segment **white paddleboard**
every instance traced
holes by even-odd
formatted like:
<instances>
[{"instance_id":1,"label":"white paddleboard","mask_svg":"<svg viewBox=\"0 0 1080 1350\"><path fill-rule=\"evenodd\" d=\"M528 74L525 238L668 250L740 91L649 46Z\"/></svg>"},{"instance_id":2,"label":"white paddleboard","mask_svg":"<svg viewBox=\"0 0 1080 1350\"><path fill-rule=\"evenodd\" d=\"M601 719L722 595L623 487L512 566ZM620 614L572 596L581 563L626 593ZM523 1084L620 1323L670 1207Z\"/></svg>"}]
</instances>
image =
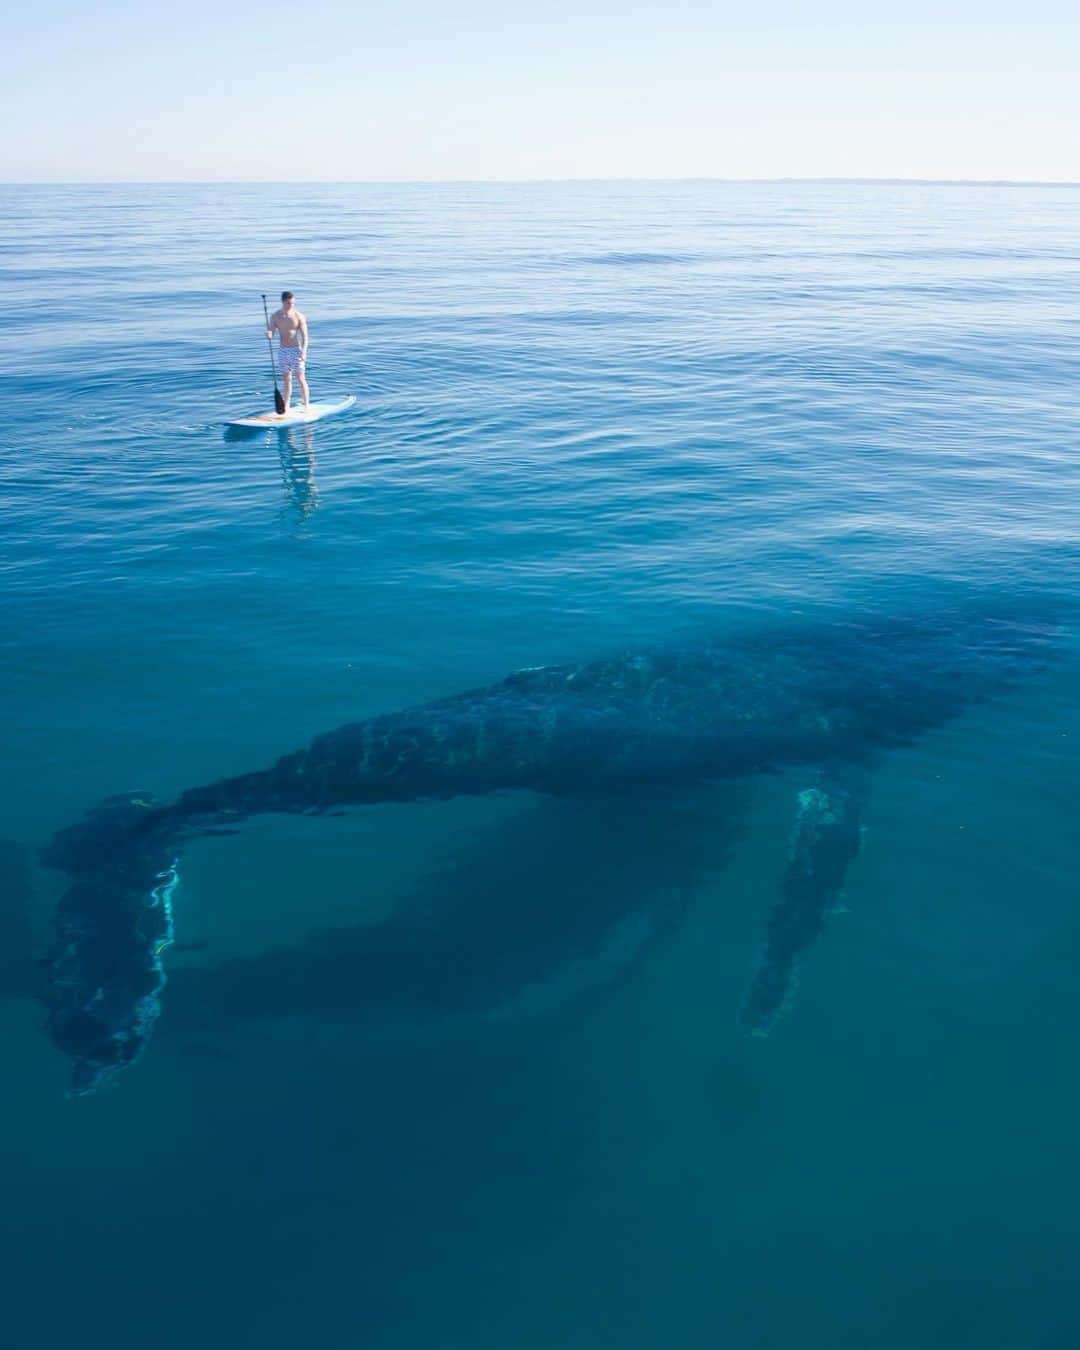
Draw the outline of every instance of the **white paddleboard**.
<instances>
[{"instance_id":1,"label":"white paddleboard","mask_svg":"<svg viewBox=\"0 0 1080 1350\"><path fill-rule=\"evenodd\" d=\"M287 414L278 414L273 410L250 414L240 418L227 420L225 425L231 427L262 429L269 427L285 427L314 422L326 417L340 413L352 407L356 402L356 396L348 396L342 399L310 403L305 410L303 403L294 403Z\"/></svg>"}]
</instances>

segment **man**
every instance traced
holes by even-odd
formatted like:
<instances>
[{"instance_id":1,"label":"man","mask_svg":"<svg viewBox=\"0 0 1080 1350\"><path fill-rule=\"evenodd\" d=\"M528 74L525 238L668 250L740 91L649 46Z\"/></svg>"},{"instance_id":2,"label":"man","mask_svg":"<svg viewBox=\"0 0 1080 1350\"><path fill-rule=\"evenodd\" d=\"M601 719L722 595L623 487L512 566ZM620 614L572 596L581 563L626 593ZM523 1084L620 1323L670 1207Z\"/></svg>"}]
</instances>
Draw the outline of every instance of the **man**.
<instances>
[{"instance_id":1,"label":"man","mask_svg":"<svg viewBox=\"0 0 1080 1350\"><path fill-rule=\"evenodd\" d=\"M284 415L288 413L292 389L292 376L296 375L301 391L305 410L309 404L309 390L305 375L305 364L308 341L308 329L305 317L295 306L295 297L291 291L282 291L282 307L271 316L267 337L272 340L275 330L279 337L279 369L283 379Z\"/></svg>"}]
</instances>

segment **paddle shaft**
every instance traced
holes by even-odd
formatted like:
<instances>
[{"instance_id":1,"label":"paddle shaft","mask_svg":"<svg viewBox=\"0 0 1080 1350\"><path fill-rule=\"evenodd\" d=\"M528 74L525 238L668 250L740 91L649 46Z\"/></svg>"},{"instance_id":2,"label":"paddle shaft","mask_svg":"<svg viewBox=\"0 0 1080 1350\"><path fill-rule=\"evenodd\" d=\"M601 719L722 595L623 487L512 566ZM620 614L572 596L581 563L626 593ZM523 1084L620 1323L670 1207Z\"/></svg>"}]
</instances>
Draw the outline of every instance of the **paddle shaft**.
<instances>
[{"instance_id":1,"label":"paddle shaft","mask_svg":"<svg viewBox=\"0 0 1080 1350\"><path fill-rule=\"evenodd\" d=\"M267 333L267 337L270 354L272 376L274 384L275 400L275 409L280 415L284 410L284 399L278 387L276 375L277 375L274 359L272 338L269 331L270 325L266 295L262 294Z\"/></svg>"}]
</instances>

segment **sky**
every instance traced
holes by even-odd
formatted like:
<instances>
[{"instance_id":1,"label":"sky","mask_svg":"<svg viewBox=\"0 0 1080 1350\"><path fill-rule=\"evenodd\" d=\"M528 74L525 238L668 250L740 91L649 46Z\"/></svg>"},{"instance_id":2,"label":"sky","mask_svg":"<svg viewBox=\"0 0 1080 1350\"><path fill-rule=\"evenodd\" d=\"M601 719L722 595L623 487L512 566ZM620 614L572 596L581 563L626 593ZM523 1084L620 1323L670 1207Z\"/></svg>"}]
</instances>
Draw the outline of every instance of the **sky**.
<instances>
[{"instance_id":1,"label":"sky","mask_svg":"<svg viewBox=\"0 0 1080 1350\"><path fill-rule=\"evenodd\" d=\"M1080 5L1074 0L937 0L817 0L685 0L516 4L511 0L402 0L393 6L339 1L190 0L169 6L117 0L40 2L16 7L4 24L8 61L0 98L6 132L0 144L0 181L429 180L608 178L890 177L1080 181Z\"/></svg>"}]
</instances>

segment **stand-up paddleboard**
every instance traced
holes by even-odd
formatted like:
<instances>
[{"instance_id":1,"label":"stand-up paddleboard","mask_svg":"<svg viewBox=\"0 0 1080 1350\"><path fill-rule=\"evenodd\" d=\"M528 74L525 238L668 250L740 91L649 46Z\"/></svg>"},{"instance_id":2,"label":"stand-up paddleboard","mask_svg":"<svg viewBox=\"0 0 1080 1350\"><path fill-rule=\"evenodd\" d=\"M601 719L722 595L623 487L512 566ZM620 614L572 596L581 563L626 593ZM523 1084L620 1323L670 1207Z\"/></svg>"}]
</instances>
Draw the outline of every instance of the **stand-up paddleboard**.
<instances>
[{"instance_id":1,"label":"stand-up paddleboard","mask_svg":"<svg viewBox=\"0 0 1080 1350\"><path fill-rule=\"evenodd\" d=\"M344 398L330 401L311 402L305 410L302 403L294 404L286 414L279 414L272 410L248 415L240 418L227 420L225 425L229 427L260 429L271 427L287 427L295 425L311 423L345 411L356 403L356 397L351 395Z\"/></svg>"}]
</instances>

